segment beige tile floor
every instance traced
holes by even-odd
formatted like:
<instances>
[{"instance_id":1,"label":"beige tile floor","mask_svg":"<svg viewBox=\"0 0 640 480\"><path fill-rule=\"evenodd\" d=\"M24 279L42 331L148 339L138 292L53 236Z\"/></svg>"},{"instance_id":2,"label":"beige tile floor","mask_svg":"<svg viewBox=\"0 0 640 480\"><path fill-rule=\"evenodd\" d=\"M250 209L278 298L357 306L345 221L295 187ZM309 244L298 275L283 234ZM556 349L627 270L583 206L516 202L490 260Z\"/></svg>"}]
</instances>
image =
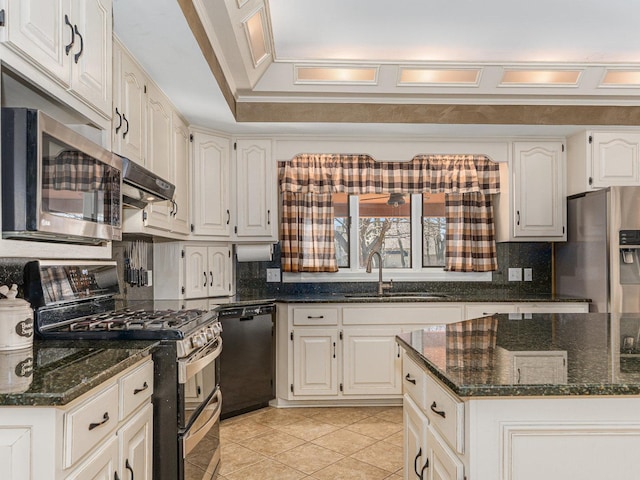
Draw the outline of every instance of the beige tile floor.
<instances>
[{"instance_id":1,"label":"beige tile floor","mask_svg":"<svg viewBox=\"0 0 640 480\"><path fill-rule=\"evenodd\" d=\"M278 409L269 407L221 422L221 466L219 480L402 480L402 451L403 431L401 407L374 407L300 408Z\"/></svg>"}]
</instances>

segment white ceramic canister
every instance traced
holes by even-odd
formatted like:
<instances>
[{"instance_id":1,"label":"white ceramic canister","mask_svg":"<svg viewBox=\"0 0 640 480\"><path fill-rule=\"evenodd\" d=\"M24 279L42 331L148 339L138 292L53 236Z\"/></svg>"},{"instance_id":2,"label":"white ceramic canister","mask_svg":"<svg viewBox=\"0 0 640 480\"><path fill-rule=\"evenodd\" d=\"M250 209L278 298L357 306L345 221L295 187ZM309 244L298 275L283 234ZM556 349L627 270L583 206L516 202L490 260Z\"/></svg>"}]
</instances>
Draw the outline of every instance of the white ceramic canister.
<instances>
[{"instance_id":1,"label":"white ceramic canister","mask_svg":"<svg viewBox=\"0 0 640 480\"><path fill-rule=\"evenodd\" d=\"M0 351L20 349L32 346L33 342L34 330L33 311L29 303L22 299L10 298L0 299Z\"/></svg>"},{"instance_id":2,"label":"white ceramic canister","mask_svg":"<svg viewBox=\"0 0 640 480\"><path fill-rule=\"evenodd\" d=\"M0 351L0 394L22 393L29 389L33 378L33 348L30 346L26 348Z\"/></svg>"}]
</instances>

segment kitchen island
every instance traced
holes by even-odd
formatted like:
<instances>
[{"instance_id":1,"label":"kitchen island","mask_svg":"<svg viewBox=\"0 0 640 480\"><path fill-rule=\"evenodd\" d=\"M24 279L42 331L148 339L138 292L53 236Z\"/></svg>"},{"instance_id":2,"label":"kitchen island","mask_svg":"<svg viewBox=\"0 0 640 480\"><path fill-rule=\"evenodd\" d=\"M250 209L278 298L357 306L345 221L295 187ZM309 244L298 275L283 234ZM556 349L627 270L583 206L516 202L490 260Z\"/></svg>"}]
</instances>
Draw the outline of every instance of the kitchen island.
<instances>
[{"instance_id":1,"label":"kitchen island","mask_svg":"<svg viewBox=\"0 0 640 480\"><path fill-rule=\"evenodd\" d=\"M403 399L405 426L404 450L406 478L428 478L488 480L579 479L637 479L640 466L637 454L640 449L640 351L636 348L640 327L640 315L585 314L534 314L528 319L507 315L495 315L458 322L436 325L398 335L396 339L405 352L403 363Z\"/></svg>"}]
</instances>

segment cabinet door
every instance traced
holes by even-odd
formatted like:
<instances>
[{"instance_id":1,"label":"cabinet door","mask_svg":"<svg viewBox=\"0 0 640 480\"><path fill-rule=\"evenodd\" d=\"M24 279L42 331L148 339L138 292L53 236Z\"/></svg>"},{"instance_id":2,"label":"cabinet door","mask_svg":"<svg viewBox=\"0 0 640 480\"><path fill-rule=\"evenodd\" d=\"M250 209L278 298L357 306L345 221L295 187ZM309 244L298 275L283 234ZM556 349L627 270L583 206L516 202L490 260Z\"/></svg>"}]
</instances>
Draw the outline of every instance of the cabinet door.
<instances>
[{"instance_id":1,"label":"cabinet door","mask_svg":"<svg viewBox=\"0 0 640 480\"><path fill-rule=\"evenodd\" d=\"M190 144L188 128L175 112L173 114L173 164L174 172L173 176L176 189L174 199L175 203L172 212L172 231L189 235L190 229L189 183L189 154Z\"/></svg>"},{"instance_id":2,"label":"cabinet door","mask_svg":"<svg viewBox=\"0 0 640 480\"><path fill-rule=\"evenodd\" d=\"M209 235L219 237L229 237L231 220L229 198L230 198L229 179L230 144L229 139L200 133L194 133L193 158L193 190L192 199L194 223L193 233L197 235Z\"/></svg>"},{"instance_id":3,"label":"cabinet door","mask_svg":"<svg viewBox=\"0 0 640 480\"><path fill-rule=\"evenodd\" d=\"M507 303L497 303L493 304L489 303L483 304L482 302L477 304L465 304L465 319L472 319L500 313L515 313L517 309L516 305Z\"/></svg>"},{"instance_id":4,"label":"cabinet door","mask_svg":"<svg viewBox=\"0 0 640 480\"><path fill-rule=\"evenodd\" d=\"M185 298L199 298L208 296L208 286L210 282L207 270L208 260L208 251L206 246L185 246Z\"/></svg>"},{"instance_id":5,"label":"cabinet door","mask_svg":"<svg viewBox=\"0 0 640 480\"><path fill-rule=\"evenodd\" d=\"M514 157L513 161L514 171L513 187L515 213L514 226L514 237L564 237L564 173L563 146L561 142L536 143L532 142L515 142L514 147Z\"/></svg>"},{"instance_id":6,"label":"cabinet door","mask_svg":"<svg viewBox=\"0 0 640 480\"><path fill-rule=\"evenodd\" d=\"M593 187L604 187L620 185L640 185L640 134L622 133L594 132L592 136L592 151Z\"/></svg>"},{"instance_id":7,"label":"cabinet door","mask_svg":"<svg viewBox=\"0 0 640 480\"><path fill-rule=\"evenodd\" d=\"M153 443L152 439L153 407L150 402L125 424L118 432L120 456L119 470L121 479L129 478L139 480L152 480L152 473Z\"/></svg>"},{"instance_id":8,"label":"cabinet door","mask_svg":"<svg viewBox=\"0 0 640 480\"><path fill-rule=\"evenodd\" d=\"M404 480L426 480L426 474L428 466L427 453L427 436L428 420L409 396L405 394L403 398L403 414L404 432L403 449L404 459L403 463L404 467Z\"/></svg>"},{"instance_id":9,"label":"cabinet door","mask_svg":"<svg viewBox=\"0 0 640 480\"><path fill-rule=\"evenodd\" d=\"M112 435L103 445L82 464L66 477L66 480L112 480L115 478L123 478L122 472L117 473L118 463L118 439L116 435Z\"/></svg>"},{"instance_id":10,"label":"cabinet door","mask_svg":"<svg viewBox=\"0 0 640 480\"><path fill-rule=\"evenodd\" d=\"M276 164L272 157L271 140L243 140L237 140L236 163L236 174L237 226L236 233L237 237L265 237L271 239L277 239L277 216L276 173Z\"/></svg>"},{"instance_id":11,"label":"cabinet door","mask_svg":"<svg viewBox=\"0 0 640 480\"><path fill-rule=\"evenodd\" d=\"M343 333L343 367L344 395L354 394L371 395L400 394L402 392L401 371L402 366L401 361L400 348L395 340L395 335L399 333L399 329L381 329L373 327L359 329L355 328L344 328Z\"/></svg>"},{"instance_id":12,"label":"cabinet door","mask_svg":"<svg viewBox=\"0 0 640 480\"><path fill-rule=\"evenodd\" d=\"M221 296L230 295L231 291L231 249L225 245L218 247L208 247L208 273L209 277L208 296Z\"/></svg>"},{"instance_id":13,"label":"cabinet door","mask_svg":"<svg viewBox=\"0 0 640 480\"><path fill-rule=\"evenodd\" d=\"M440 436L430 424L427 429L427 445L429 462L428 471L428 477L423 477L431 480L464 480L464 466L460 460L444 442Z\"/></svg>"},{"instance_id":14,"label":"cabinet door","mask_svg":"<svg viewBox=\"0 0 640 480\"><path fill-rule=\"evenodd\" d=\"M68 87L70 79L68 56L75 47L71 42L72 36L73 22L71 18L70 0L20 0L7 3L7 39L9 46L27 55L37 64L64 82Z\"/></svg>"},{"instance_id":15,"label":"cabinet door","mask_svg":"<svg viewBox=\"0 0 640 480\"><path fill-rule=\"evenodd\" d=\"M114 99L113 126L113 143L115 152L145 167L146 155L146 87L147 79L144 73L125 51L119 48L114 58L117 63L117 77L113 80L117 84Z\"/></svg>"},{"instance_id":16,"label":"cabinet door","mask_svg":"<svg viewBox=\"0 0 640 480\"><path fill-rule=\"evenodd\" d=\"M74 46L70 56L71 70L71 86L74 91L101 111L107 113L111 111L112 95L112 0L73 0L72 20L78 46Z\"/></svg>"},{"instance_id":17,"label":"cabinet door","mask_svg":"<svg viewBox=\"0 0 640 480\"><path fill-rule=\"evenodd\" d=\"M298 328L293 331L293 395L298 396L306 395L333 396L338 395L337 366L337 349L338 335L336 329L321 329L309 327L311 328Z\"/></svg>"},{"instance_id":18,"label":"cabinet door","mask_svg":"<svg viewBox=\"0 0 640 480\"><path fill-rule=\"evenodd\" d=\"M170 182L174 182L173 175L172 149L171 145L172 135L172 109L164 95L151 83L148 88L147 105L147 167L162 178ZM146 226L167 230L171 230L171 215L173 207L171 201L155 202L146 207L148 216Z\"/></svg>"}]
</instances>

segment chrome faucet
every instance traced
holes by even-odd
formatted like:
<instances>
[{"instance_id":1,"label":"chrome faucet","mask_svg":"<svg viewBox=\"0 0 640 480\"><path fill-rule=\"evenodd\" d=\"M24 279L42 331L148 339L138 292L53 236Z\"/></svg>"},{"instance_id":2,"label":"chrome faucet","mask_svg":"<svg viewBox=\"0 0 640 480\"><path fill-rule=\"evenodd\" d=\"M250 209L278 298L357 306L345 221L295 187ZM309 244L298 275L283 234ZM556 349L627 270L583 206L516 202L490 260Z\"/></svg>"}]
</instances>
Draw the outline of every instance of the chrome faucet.
<instances>
[{"instance_id":1,"label":"chrome faucet","mask_svg":"<svg viewBox=\"0 0 640 480\"><path fill-rule=\"evenodd\" d=\"M385 290L390 290L393 286L393 279L389 282L383 282L382 269L382 258L380 252L377 250L373 250L369 255L367 260L366 271L367 273L371 273L372 269L372 264L373 256L377 254L379 261L379 276L377 294L379 295L383 295Z\"/></svg>"}]
</instances>

